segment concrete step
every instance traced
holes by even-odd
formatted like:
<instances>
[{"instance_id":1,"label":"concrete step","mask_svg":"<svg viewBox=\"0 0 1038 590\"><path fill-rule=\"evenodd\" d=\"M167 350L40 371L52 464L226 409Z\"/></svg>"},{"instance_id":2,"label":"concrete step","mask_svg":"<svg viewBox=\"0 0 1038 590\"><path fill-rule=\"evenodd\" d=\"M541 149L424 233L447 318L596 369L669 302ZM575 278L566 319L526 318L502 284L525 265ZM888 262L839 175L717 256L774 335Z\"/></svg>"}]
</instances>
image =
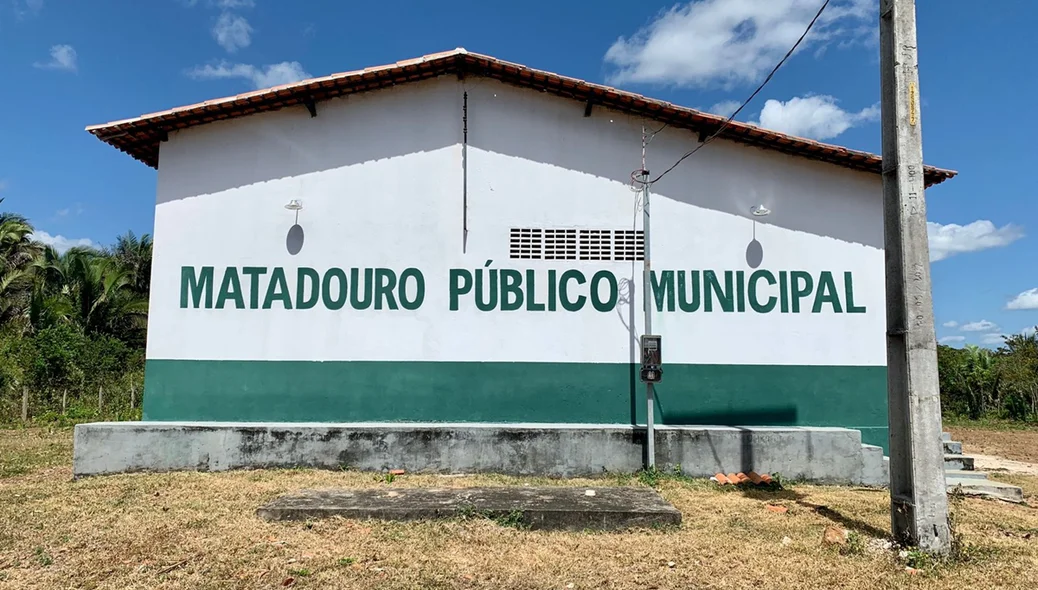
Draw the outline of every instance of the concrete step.
<instances>
[{"instance_id":1,"label":"concrete step","mask_svg":"<svg viewBox=\"0 0 1038 590\"><path fill-rule=\"evenodd\" d=\"M957 441L943 441L944 451L947 454L962 454L962 443Z\"/></svg>"},{"instance_id":2,"label":"concrete step","mask_svg":"<svg viewBox=\"0 0 1038 590\"><path fill-rule=\"evenodd\" d=\"M942 432L942 440L945 441L950 441L952 440L951 435L949 432Z\"/></svg>"},{"instance_id":3,"label":"concrete step","mask_svg":"<svg viewBox=\"0 0 1038 590\"><path fill-rule=\"evenodd\" d=\"M1024 499L1021 487L994 481L965 478L959 478L947 477L946 481L948 493L962 493L968 496L973 496L994 498L1014 503L1023 503Z\"/></svg>"},{"instance_id":4,"label":"concrete step","mask_svg":"<svg viewBox=\"0 0 1038 590\"><path fill-rule=\"evenodd\" d=\"M957 454L945 454L944 458L945 470L974 470L974 458Z\"/></svg>"},{"instance_id":5,"label":"concrete step","mask_svg":"<svg viewBox=\"0 0 1038 590\"><path fill-rule=\"evenodd\" d=\"M956 479L963 479L986 480L988 476L988 473L983 471L967 470L945 470L945 476L947 480Z\"/></svg>"}]
</instances>

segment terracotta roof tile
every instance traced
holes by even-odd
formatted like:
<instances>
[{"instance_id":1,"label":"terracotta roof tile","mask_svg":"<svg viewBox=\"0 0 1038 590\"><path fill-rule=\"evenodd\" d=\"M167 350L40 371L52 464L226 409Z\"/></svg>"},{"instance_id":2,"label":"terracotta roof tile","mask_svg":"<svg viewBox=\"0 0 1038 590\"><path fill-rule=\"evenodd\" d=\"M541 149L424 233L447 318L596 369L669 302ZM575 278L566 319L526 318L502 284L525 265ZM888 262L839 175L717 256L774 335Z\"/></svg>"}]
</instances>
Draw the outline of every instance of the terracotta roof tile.
<instances>
[{"instance_id":1,"label":"terracotta roof tile","mask_svg":"<svg viewBox=\"0 0 1038 590\"><path fill-rule=\"evenodd\" d=\"M150 166L157 167L160 142L172 131L212 122L309 103L314 103L331 98L449 74L482 76L519 86L537 89L563 97L658 120L672 126L709 134L717 130L727 118L650 98L634 93L508 62L460 48L391 64L330 75L212 100L128 119L86 127L88 132ZM742 122L733 122L720 134L720 138L878 174L882 172L882 158L877 155L780 133ZM937 184L956 175L955 171L926 166L924 172L927 185Z\"/></svg>"}]
</instances>

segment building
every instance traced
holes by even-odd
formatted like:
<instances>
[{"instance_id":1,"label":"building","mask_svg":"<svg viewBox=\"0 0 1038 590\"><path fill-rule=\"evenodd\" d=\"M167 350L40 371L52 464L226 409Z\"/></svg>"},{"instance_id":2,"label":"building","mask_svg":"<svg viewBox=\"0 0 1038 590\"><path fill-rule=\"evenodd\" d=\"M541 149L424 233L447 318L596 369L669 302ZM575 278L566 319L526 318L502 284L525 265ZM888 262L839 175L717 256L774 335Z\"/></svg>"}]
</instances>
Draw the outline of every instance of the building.
<instances>
[{"instance_id":1,"label":"building","mask_svg":"<svg viewBox=\"0 0 1038 590\"><path fill-rule=\"evenodd\" d=\"M725 118L458 49L413 60L310 80L88 128L97 137L158 170L144 421L645 424L645 392L637 371L642 326L642 211L632 178L642 167L642 141L648 136L645 166L654 179L722 126ZM880 157L732 122L711 144L652 184L653 331L663 337L664 380L657 387L657 424L840 427L860 430L863 443L887 446L884 269ZM929 186L953 177L952 171L926 167ZM763 217L751 214L758 205L771 212Z\"/></svg>"}]
</instances>

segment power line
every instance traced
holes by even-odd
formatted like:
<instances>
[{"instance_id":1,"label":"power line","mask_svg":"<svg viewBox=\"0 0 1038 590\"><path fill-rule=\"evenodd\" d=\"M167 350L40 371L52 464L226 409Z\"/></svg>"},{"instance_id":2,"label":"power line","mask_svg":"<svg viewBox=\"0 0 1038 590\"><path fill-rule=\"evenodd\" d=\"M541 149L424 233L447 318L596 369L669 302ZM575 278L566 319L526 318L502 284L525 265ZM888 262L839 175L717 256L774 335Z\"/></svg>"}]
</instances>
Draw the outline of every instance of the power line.
<instances>
[{"instance_id":1,"label":"power line","mask_svg":"<svg viewBox=\"0 0 1038 590\"><path fill-rule=\"evenodd\" d=\"M657 182L686 159L708 144L727 128L734 119L756 96L768 83L806 37L831 1L825 0L803 33L792 47L783 57L751 95L733 112L723 125L696 147L682 156L670 167L654 179L647 181L650 185Z\"/></svg>"}]
</instances>

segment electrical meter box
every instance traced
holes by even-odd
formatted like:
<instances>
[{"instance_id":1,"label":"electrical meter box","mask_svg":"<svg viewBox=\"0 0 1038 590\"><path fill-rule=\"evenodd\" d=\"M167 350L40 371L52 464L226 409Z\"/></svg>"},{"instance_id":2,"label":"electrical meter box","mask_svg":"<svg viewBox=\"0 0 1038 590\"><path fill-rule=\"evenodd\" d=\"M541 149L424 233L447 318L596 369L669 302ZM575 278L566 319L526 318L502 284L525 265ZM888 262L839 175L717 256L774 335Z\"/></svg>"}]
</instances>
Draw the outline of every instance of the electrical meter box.
<instances>
[{"instance_id":1,"label":"electrical meter box","mask_svg":"<svg viewBox=\"0 0 1038 590\"><path fill-rule=\"evenodd\" d=\"M648 383L659 383L662 378L662 365L661 336L657 335L643 335L641 338L641 381Z\"/></svg>"}]
</instances>

